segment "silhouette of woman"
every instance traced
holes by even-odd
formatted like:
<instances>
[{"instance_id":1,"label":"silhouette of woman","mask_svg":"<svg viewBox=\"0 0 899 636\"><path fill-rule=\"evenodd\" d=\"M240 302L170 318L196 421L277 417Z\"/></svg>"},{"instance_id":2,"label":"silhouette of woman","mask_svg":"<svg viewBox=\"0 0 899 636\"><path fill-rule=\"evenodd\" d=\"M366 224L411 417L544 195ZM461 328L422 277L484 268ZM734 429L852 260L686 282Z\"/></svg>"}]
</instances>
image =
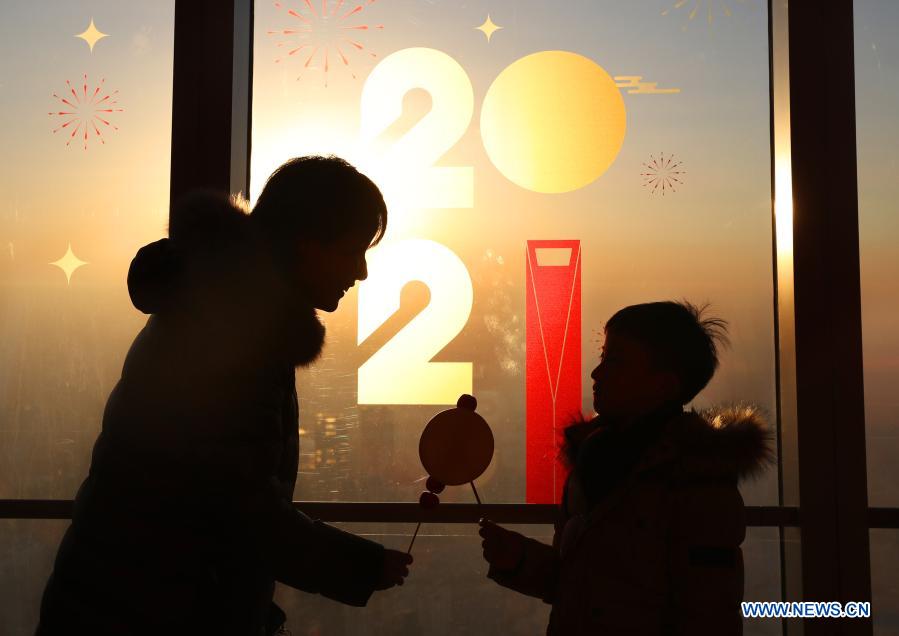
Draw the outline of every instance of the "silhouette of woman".
<instances>
[{"instance_id":1,"label":"silhouette of woman","mask_svg":"<svg viewBox=\"0 0 899 636\"><path fill-rule=\"evenodd\" d=\"M378 188L349 164L335 157L303 157L284 164L269 179L251 215L221 195L192 194L172 210L169 237L143 247L132 262L127 285L136 308L151 315L128 351L121 378L108 399L89 474L76 496L74 518L63 539L43 599L38 634L174 634L203 632L252 635L274 633L286 618L272 601L275 580L352 605L363 606L374 591L402 584L412 558L306 517L292 505L299 452L295 366L311 364L322 349L325 331L315 310L333 311L347 289L366 277L365 251L383 237L388 213Z\"/></svg>"}]
</instances>

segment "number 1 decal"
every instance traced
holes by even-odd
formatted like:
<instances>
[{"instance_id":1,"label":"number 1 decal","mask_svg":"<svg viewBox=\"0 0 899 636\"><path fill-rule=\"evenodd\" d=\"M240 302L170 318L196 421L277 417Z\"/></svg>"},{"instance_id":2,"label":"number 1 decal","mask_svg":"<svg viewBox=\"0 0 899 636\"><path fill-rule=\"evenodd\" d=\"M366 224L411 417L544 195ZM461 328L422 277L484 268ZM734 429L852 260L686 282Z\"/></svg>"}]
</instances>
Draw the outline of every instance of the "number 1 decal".
<instances>
[{"instance_id":1,"label":"number 1 decal","mask_svg":"<svg viewBox=\"0 0 899 636\"><path fill-rule=\"evenodd\" d=\"M358 404L455 404L460 394L472 392L472 362L430 362L464 328L470 315L473 301L472 283L467 269L459 257L445 246L431 240L415 239L384 246L375 251L369 259L369 276L359 287L359 315L357 343L361 343L399 309L401 292L406 283L419 280L429 287L431 295L429 305L358 369Z\"/></svg>"}]
</instances>

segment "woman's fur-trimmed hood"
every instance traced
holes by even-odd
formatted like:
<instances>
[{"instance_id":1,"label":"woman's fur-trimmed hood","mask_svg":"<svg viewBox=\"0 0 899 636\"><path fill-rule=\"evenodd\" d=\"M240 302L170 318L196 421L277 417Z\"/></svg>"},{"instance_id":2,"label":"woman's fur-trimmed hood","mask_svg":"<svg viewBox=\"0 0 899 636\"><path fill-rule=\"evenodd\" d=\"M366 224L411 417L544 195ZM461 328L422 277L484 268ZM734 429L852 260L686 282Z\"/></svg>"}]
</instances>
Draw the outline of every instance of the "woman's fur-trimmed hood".
<instances>
[{"instance_id":1,"label":"woman's fur-trimmed hood","mask_svg":"<svg viewBox=\"0 0 899 636\"><path fill-rule=\"evenodd\" d=\"M145 314L156 314L176 310L179 305L207 289L213 278L211 270L219 271L247 257L251 251L251 229L248 215L225 195L208 191L196 191L187 195L171 208L168 237L154 242L139 249L130 266L127 281L130 296L135 307Z\"/></svg>"},{"instance_id":2,"label":"woman's fur-trimmed hood","mask_svg":"<svg viewBox=\"0 0 899 636\"><path fill-rule=\"evenodd\" d=\"M210 341L215 349L230 353L235 362L246 359L280 359L295 366L308 364L318 358L324 341L324 328L311 304L304 299L301 292L275 264L267 244L246 211L223 194L199 190L188 195L172 208L168 237L142 247L132 261L128 274L128 288L133 304L144 313L158 315L177 325L180 332L194 334L192 338Z\"/></svg>"}]
</instances>

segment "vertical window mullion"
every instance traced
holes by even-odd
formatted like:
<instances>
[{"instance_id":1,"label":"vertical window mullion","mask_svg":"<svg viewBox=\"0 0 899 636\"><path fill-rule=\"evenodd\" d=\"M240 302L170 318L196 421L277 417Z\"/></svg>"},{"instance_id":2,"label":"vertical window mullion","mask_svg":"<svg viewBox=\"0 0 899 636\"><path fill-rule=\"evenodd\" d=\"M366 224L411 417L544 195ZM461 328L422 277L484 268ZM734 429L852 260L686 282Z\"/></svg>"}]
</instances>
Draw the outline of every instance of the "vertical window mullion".
<instances>
[{"instance_id":1,"label":"vertical window mullion","mask_svg":"<svg viewBox=\"0 0 899 636\"><path fill-rule=\"evenodd\" d=\"M170 204L192 189L207 188L230 193L232 185L232 140L244 120L244 138L248 139L249 107L249 83L244 86L246 111L239 109L235 112L235 70L246 64L245 73L250 73L248 59L250 42L247 38L252 25L251 15L248 23L245 13L252 10L252 3L245 0L224 3L219 0L176 0L175 17ZM235 42L246 42L247 52L235 54ZM239 37L245 28L248 34ZM244 153L250 152L247 142Z\"/></svg>"},{"instance_id":2,"label":"vertical window mullion","mask_svg":"<svg viewBox=\"0 0 899 636\"><path fill-rule=\"evenodd\" d=\"M828 3L789 1L789 50L791 151L793 199L793 251L800 508L804 599L820 601L870 601L870 572L867 517L859 261L852 0L832 0ZM841 621L808 621L805 626L805 634L872 634L871 620Z\"/></svg>"}]
</instances>

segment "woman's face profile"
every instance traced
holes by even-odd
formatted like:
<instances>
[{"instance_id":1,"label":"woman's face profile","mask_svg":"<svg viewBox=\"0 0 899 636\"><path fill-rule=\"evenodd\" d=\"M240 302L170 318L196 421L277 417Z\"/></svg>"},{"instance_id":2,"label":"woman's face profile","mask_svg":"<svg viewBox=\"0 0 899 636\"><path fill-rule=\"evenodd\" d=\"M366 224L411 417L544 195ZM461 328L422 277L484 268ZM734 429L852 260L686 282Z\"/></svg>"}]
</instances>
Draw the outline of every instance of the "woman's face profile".
<instances>
[{"instance_id":1,"label":"woman's face profile","mask_svg":"<svg viewBox=\"0 0 899 636\"><path fill-rule=\"evenodd\" d=\"M317 309L328 312L333 312L348 290L358 282L366 279L368 274L365 256L374 235L364 232L353 232L333 240L322 242L311 240L305 240L300 243L296 267L308 301Z\"/></svg>"}]
</instances>

